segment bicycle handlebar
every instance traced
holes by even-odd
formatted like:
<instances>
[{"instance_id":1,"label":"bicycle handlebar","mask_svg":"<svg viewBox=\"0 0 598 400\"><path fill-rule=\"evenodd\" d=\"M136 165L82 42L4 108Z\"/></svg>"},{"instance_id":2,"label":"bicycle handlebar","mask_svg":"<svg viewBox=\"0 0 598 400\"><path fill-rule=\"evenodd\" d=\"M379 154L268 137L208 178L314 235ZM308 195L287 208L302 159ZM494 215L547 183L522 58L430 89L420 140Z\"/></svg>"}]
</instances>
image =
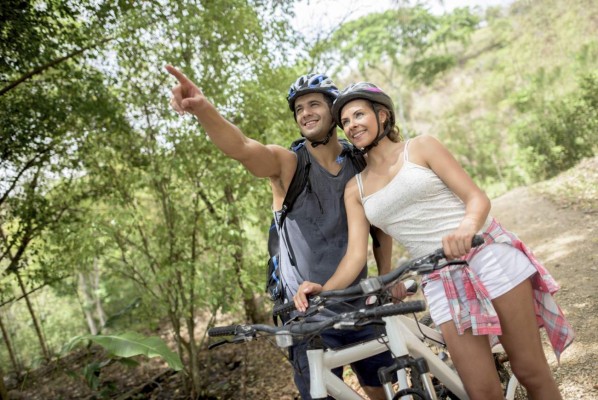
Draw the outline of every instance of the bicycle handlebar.
<instances>
[{"instance_id":1,"label":"bicycle handlebar","mask_svg":"<svg viewBox=\"0 0 598 400\"><path fill-rule=\"evenodd\" d=\"M425 310L426 305L423 300L414 301L383 305L339 314L328 318L322 321L312 322L306 321L294 322L290 324L279 327L263 324L235 325L215 327L208 330L208 336L212 337L225 336L234 336L239 339L235 341L243 341L247 338L252 338L256 336L258 332L263 332L271 334L285 334L293 336L307 336L319 333L323 330L332 327L336 329L352 329L359 326L359 321L364 320L378 319L383 317L413 313Z\"/></svg>"},{"instance_id":2,"label":"bicycle handlebar","mask_svg":"<svg viewBox=\"0 0 598 400\"><path fill-rule=\"evenodd\" d=\"M342 289L324 291L309 300L309 308L320 305L325 301L322 299L341 298L347 298L358 295L369 294L380 290L390 283L399 279L401 276L410 271L414 271L421 274L431 272L435 270L443 268L448 265L461 264L465 262L459 260L438 264L439 261L446 258L443 249L440 248L425 256L410 260L402 264L397 268L386 274L380 276L367 278L363 280L358 284ZM274 317L288 314L296 309L293 301L288 302L274 307L273 312ZM485 239L480 235L475 235L472 239L472 247L477 247L483 244Z\"/></svg>"}]
</instances>

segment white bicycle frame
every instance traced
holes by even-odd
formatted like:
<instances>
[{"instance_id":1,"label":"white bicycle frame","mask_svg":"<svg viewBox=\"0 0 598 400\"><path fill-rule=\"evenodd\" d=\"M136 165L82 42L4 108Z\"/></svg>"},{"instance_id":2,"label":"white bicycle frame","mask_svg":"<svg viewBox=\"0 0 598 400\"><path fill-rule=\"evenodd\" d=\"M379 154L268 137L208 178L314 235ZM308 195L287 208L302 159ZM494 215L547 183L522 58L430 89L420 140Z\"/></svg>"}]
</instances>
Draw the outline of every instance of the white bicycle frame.
<instances>
[{"instance_id":1,"label":"white bicycle frame","mask_svg":"<svg viewBox=\"0 0 598 400\"><path fill-rule=\"evenodd\" d=\"M423 341L426 336L437 342L444 344L443 336L435 330L417 322L409 317L399 315L382 318L386 324L386 336L336 350L332 349L315 349L307 351L310 371L310 393L313 399L325 398L328 394L339 400L362 400L363 398L342 380L332 373L332 369L378 354L390 349L395 357L410 355L415 358L423 357L427 361L431 374L461 400L469 399L462 382L456 371L439 358ZM514 375L511 375L506 392L506 400L513 400L518 382ZM405 370L397 371L399 390L409 388ZM390 387L385 387L386 396L390 400L394 397ZM426 388L431 382L429 378L422 381ZM501 352L502 348L498 346L492 351ZM400 399L410 399L411 395L406 395ZM431 391L435 399L433 387Z\"/></svg>"}]
</instances>

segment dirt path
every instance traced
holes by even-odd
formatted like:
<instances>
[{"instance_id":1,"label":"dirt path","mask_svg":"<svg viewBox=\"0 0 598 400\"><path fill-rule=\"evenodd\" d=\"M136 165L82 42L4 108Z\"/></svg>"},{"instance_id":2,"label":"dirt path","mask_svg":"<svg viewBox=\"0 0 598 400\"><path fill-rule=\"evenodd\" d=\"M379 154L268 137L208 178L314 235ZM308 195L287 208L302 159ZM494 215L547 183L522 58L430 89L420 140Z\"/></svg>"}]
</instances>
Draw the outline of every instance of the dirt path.
<instances>
[{"instance_id":1,"label":"dirt path","mask_svg":"<svg viewBox=\"0 0 598 400\"><path fill-rule=\"evenodd\" d=\"M598 314L598 220L596 212L584 212L557 205L529 188L519 188L493 200L492 214L507 228L515 232L534 252L561 285L561 289L555 297L576 332L576 341L562 354L560 367L549 345L545 340L545 351L564 398L580 400L598 399Z\"/></svg>"}]
</instances>

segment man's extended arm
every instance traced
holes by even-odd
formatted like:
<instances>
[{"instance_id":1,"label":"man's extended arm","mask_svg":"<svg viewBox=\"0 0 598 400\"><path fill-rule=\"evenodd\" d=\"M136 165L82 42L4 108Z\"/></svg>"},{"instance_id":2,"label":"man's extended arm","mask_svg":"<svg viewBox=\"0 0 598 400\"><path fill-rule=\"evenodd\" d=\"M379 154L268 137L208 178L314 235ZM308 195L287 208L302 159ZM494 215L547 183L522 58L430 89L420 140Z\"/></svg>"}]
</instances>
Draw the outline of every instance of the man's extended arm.
<instances>
[{"instance_id":1,"label":"man's extended arm","mask_svg":"<svg viewBox=\"0 0 598 400\"><path fill-rule=\"evenodd\" d=\"M241 162L252 174L258 177L279 177L283 174L282 167L285 158L295 157L293 154L280 146L262 144L245 136L239 128L224 118L196 85L179 70L169 65L165 69L178 80L178 84L172 89L173 97L170 104L178 113L188 112L195 116L215 145L226 155Z\"/></svg>"}]
</instances>

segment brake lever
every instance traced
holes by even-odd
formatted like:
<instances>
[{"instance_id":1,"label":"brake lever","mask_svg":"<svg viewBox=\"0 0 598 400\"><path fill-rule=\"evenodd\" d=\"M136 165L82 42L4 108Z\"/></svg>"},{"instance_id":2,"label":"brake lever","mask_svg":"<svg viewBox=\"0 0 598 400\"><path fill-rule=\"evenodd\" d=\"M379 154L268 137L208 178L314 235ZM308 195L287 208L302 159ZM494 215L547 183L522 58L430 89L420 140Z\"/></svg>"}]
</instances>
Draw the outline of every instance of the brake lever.
<instances>
[{"instance_id":1,"label":"brake lever","mask_svg":"<svg viewBox=\"0 0 598 400\"><path fill-rule=\"evenodd\" d=\"M247 342L252 340L256 337L255 333L251 335L236 335L230 342L234 344Z\"/></svg>"},{"instance_id":2,"label":"brake lever","mask_svg":"<svg viewBox=\"0 0 598 400\"><path fill-rule=\"evenodd\" d=\"M213 343L208 346L208 350L210 350L217 347L225 344L232 343L230 340L224 339L217 342Z\"/></svg>"},{"instance_id":3,"label":"brake lever","mask_svg":"<svg viewBox=\"0 0 598 400\"><path fill-rule=\"evenodd\" d=\"M424 274L429 273L437 269L441 269L439 268L438 267L438 262L434 263L430 263L422 264L417 267L417 273L420 274Z\"/></svg>"},{"instance_id":4,"label":"brake lever","mask_svg":"<svg viewBox=\"0 0 598 400\"><path fill-rule=\"evenodd\" d=\"M309 306L305 312L301 313L298 315L302 318L307 318L319 313L320 311L320 306L322 305L323 301L321 297L319 296L314 296L310 301L310 302Z\"/></svg>"},{"instance_id":5,"label":"brake lever","mask_svg":"<svg viewBox=\"0 0 598 400\"><path fill-rule=\"evenodd\" d=\"M456 260L451 260L444 263L440 268L444 268L445 266L454 265L465 265L469 263L465 260L455 259Z\"/></svg>"},{"instance_id":6,"label":"brake lever","mask_svg":"<svg viewBox=\"0 0 598 400\"><path fill-rule=\"evenodd\" d=\"M374 320L359 321L354 324L354 326L360 328L372 325L385 326L386 324L383 320L379 319L372 319Z\"/></svg>"}]
</instances>

